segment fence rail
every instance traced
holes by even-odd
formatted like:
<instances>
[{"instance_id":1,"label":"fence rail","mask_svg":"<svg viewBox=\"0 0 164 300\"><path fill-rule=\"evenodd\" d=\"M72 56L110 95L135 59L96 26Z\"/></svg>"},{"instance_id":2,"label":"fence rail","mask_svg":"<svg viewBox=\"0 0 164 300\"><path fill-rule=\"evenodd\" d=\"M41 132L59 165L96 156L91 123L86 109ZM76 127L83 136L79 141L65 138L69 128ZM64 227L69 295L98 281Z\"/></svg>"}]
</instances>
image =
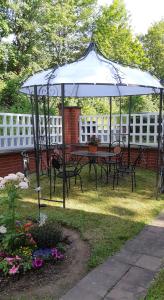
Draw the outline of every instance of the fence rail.
<instances>
[{"instance_id":1,"label":"fence rail","mask_svg":"<svg viewBox=\"0 0 164 300\"><path fill-rule=\"evenodd\" d=\"M11 149L15 149L33 147L33 133L32 118L30 114L22 114L0 113L0 150ZM158 113L145 113L141 114L132 114L130 124L130 143L157 147L158 137ZM102 143L110 143L110 115L98 115L96 116L80 116L79 121L79 143L87 143L92 135L95 135L99 137ZM119 140L119 134L126 145L128 142L128 130L129 118L128 114L122 114L120 119L120 115L114 114L116 115L112 115L111 124L111 141ZM51 116L49 120L49 126L47 125L48 130L50 130L50 135L51 143L55 143L62 144L62 121L61 116ZM45 133L44 116L40 115L40 139L41 143L45 144Z\"/></svg>"},{"instance_id":2,"label":"fence rail","mask_svg":"<svg viewBox=\"0 0 164 300\"><path fill-rule=\"evenodd\" d=\"M0 150L11 149L17 149L22 148L33 147L33 135L32 116L29 114L20 114L4 113L0 113ZM51 116L49 120L50 124L51 125L46 127L50 128L50 135L51 143L59 143L59 145L62 141L62 121L60 116ZM40 132L41 142L44 143L45 141L45 133L44 116L40 115Z\"/></svg>"},{"instance_id":3,"label":"fence rail","mask_svg":"<svg viewBox=\"0 0 164 300\"><path fill-rule=\"evenodd\" d=\"M130 118L130 142L133 144L145 145L150 146L157 146L158 140L158 113L142 113L138 114L132 114ZM80 132L79 139L80 143L86 143L90 140L90 136L95 135L99 137L102 143L110 143L110 115L98 115L96 116L80 116L79 125L79 134ZM127 145L128 143L128 134L129 114L122 114L120 120L120 115L116 114L112 115L111 122L111 141L117 141L120 135L122 141Z\"/></svg>"}]
</instances>

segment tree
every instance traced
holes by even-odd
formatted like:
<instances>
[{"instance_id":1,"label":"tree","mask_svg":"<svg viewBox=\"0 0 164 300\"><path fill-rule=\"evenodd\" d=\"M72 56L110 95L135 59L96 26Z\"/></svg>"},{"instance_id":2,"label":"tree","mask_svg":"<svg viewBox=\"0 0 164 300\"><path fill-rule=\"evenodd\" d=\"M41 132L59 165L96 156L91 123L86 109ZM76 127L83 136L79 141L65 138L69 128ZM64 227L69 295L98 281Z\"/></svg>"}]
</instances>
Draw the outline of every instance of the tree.
<instances>
[{"instance_id":1,"label":"tree","mask_svg":"<svg viewBox=\"0 0 164 300\"><path fill-rule=\"evenodd\" d=\"M142 68L146 68L149 62L145 55L143 47L138 38L135 38L132 33L130 26L129 17L123 0L114 0L112 4L108 7L103 7L102 12L100 16L96 22L96 27L94 33L94 37L102 53L110 59L122 63L129 65L139 66Z\"/></svg>"},{"instance_id":2,"label":"tree","mask_svg":"<svg viewBox=\"0 0 164 300\"><path fill-rule=\"evenodd\" d=\"M90 38L90 33L92 29L92 25L95 15L95 8L96 0L68 0L66 1L60 0L53 3L47 1L45 8L46 12L47 23L42 25L42 33L45 38L45 44L46 42L48 52L51 56L51 63L53 66L55 62L57 65L72 61L79 57L84 50L87 46L89 42Z\"/></svg>"},{"instance_id":3,"label":"tree","mask_svg":"<svg viewBox=\"0 0 164 300\"><path fill-rule=\"evenodd\" d=\"M151 65L150 69L152 72L154 74L161 79L164 79L164 19L163 19L160 21L155 23L148 29L148 33L140 38L144 46L146 54L150 61Z\"/></svg>"},{"instance_id":4,"label":"tree","mask_svg":"<svg viewBox=\"0 0 164 300\"><path fill-rule=\"evenodd\" d=\"M41 0L29 1L31 0L5 0L3 8L3 16L2 20L8 24L8 32L13 34L14 38L12 43L1 43L0 50L0 64L1 68L0 77L0 93L1 103L9 107L20 98L16 96L20 86L20 81L22 81L33 72L56 64L60 64L75 59L80 51L84 48L86 43L89 39L88 33L90 29L94 12L94 7L96 0L60 0L56 1L50 0L45 1ZM11 85L13 85L13 89L11 89Z\"/></svg>"}]
</instances>

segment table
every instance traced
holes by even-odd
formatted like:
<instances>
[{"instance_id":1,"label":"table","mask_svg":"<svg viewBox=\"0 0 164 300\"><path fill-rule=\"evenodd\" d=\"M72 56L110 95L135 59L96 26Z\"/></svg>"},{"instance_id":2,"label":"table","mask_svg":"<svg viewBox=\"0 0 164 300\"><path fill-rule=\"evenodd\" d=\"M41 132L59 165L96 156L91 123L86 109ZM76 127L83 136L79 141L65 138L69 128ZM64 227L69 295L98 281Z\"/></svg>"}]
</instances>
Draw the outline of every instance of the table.
<instances>
[{"instance_id":1,"label":"table","mask_svg":"<svg viewBox=\"0 0 164 300\"><path fill-rule=\"evenodd\" d=\"M84 157L88 158L89 170L90 173L92 165L94 167L96 182L96 190L97 188L97 165L96 167L97 159L99 158L108 159L113 157L117 155L116 154L112 152L100 151L95 152L85 151L77 150L79 151L75 151L71 152L71 155L75 156L80 157L79 161L78 162Z\"/></svg>"}]
</instances>

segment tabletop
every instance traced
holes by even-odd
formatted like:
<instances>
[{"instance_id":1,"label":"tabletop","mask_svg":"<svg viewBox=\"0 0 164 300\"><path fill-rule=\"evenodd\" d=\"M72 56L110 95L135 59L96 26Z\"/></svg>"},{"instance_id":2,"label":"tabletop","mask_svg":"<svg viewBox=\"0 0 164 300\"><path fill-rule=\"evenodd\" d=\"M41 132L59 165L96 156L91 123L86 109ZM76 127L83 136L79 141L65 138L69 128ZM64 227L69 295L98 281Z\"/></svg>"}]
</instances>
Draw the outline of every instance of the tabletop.
<instances>
[{"instance_id":1,"label":"tabletop","mask_svg":"<svg viewBox=\"0 0 164 300\"><path fill-rule=\"evenodd\" d=\"M88 151L84 151L78 150L79 151L75 151L71 152L71 155L86 157L90 157L94 158L92 157L99 158L97 157L106 158L116 156L116 154L112 152L100 151L92 152Z\"/></svg>"}]
</instances>

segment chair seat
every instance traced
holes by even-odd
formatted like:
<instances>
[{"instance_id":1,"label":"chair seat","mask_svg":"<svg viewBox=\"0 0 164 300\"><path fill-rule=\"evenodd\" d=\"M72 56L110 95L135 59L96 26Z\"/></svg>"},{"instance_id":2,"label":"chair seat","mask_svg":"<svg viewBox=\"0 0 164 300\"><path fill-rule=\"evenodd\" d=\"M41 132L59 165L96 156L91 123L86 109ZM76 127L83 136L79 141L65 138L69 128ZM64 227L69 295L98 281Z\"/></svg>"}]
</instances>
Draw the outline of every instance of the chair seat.
<instances>
[{"instance_id":1,"label":"chair seat","mask_svg":"<svg viewBox=\"0 0 164 300\"><path fill-rule=\"evenodd\" d=\"M77 175L75 171L69 170L70 171L66 171L66 178L76 177L75 176ZM57 175L57 177L62 178L63 178L63 171L60 171Z\"/></svg>"},{"instance_id":2,"label":"chair seat","mask_svg":"<svg viewBox=\"0 0 164 300\"><path fill-rule=\"evenodd\" d=\"M117 172L124 173L128 173L126 174L134 172L134 168L133 170L132 166L123 166L119 168L118 167Z\"/></svg>"}]
</instances>

